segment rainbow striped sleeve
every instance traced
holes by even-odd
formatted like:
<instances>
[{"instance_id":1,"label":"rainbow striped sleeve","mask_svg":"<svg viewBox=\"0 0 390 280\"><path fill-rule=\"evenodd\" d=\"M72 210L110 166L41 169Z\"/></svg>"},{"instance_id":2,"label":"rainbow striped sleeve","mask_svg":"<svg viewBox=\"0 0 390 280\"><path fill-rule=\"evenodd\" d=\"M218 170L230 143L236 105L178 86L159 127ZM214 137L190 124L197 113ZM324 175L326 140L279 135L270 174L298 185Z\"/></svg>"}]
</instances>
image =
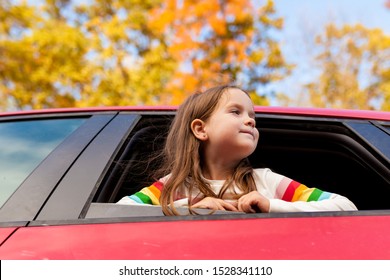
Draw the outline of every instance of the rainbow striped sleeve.
<instances>
[{"instance_id":1,"label":"rainbow striped sleeve","mask_svg":"<svg viewBox=\"0 0 390 280\"><path fill-rule=\"evenodd\" d=\"M316 188L310 188L300 183L290 179L286 177L284 177L278 186L275 194L276 198L281 199L288 202L301 201L309 202L310 201L319 201L329 199L332 193L322 191Z\"/></svg>"},{"instance_id":2,"label":"rainbow striped sleeve","mask_svg":"<svg viewBox=\"0 0 390 280\"><path fill-rule=\"evenodd\" d=\"M163 183L160 182L160 181L156 181L158 182L155 182L151 185L142 189L134 194L129 196L128 197L134 201L139 204L143 204L160 205L159 199L160 197L161 191L163 187Z\"/></svg>"}]
</instances>

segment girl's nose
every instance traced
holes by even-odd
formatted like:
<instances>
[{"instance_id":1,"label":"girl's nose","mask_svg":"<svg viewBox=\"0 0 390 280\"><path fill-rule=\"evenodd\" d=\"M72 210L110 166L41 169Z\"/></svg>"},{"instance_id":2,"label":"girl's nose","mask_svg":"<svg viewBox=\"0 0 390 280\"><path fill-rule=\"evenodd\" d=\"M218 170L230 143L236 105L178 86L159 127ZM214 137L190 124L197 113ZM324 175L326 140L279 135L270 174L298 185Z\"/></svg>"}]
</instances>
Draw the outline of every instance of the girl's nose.
<instances>
[{"instance_id":1,"label":"girl's nose","mask_svg":"<svg viewBox=\"0 0 390 280\"><path fill-rule=\"evenodd\" d=\"M252 127L255 127L255 120L253 118L249 117L248 118L246 121L246 125L248 125Z\"/></svg>"}]
</instances>

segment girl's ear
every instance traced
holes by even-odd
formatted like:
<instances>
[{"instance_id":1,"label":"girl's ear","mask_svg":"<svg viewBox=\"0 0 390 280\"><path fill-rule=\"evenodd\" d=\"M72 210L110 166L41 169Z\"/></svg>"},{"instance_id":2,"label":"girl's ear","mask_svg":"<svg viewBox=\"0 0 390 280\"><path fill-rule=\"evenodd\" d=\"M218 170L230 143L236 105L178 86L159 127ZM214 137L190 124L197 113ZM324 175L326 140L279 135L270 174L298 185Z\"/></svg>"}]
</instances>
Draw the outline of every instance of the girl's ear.
<instances>
[{"instance_id":1,"label":"girl's ear","mask_svg":"<svg viewBox=\"0 0 390 280\"><path fill-rule=\"evenodd\" d=\"M207 133L205 131L205 122L199 119L196 119L191 122L191 129L193 133L196 138L202 141L204 141L208 139Z\"/></svg>"}]
</instances>

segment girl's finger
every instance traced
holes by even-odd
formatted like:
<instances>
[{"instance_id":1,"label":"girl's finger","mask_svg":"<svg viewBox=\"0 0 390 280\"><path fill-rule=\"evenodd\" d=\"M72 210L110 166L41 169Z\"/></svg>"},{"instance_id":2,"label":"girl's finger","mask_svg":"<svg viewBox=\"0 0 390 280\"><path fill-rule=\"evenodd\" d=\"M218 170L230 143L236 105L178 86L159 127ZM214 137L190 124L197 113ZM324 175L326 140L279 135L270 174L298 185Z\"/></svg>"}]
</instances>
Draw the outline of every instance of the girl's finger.
<instances>
[{"instance_id":1,"label":"girl's finger","mask_svg":"<svg viewBox=\"0 0 390 280\"><path fill-rule=\"evenodd\" d=\"M225 210L236 211L238 211L238 209L234 206L231 204L227 202L223 202L223 206Z\"/></svg>"}]
</instances>

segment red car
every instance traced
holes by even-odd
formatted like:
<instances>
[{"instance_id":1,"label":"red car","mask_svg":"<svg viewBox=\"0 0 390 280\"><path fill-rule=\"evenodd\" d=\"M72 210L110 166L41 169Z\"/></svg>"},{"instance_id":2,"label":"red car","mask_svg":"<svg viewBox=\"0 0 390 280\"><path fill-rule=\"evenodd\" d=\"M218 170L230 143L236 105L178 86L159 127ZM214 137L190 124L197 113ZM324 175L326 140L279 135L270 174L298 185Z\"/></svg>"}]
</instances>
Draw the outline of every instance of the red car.
<instances>
[{"instance_id":1,"label":"red car","mask_svg":"<svg viewBox=\"0 0 390 280\"><path fill-rule=\"evenodd\" d=\"M308 185L346 196L358 207L360 211L342 212L291 213L278 214L274 213L246 214L220 211L212 215L166 217L159 207L131 206L114 204L122 197L133 193L151 182L143 160L150 153L161 149L170 123L175 113L175 108L113 107L107 108L49 110L0 114L0 259L183 259L202 260L243 259L354 259L390 259L390 157L390 112L381 112L263 107L256 107L256 121L260 136L258 148L249 159L254 167L266 167Z\"/></svg>"}]
</instances>

